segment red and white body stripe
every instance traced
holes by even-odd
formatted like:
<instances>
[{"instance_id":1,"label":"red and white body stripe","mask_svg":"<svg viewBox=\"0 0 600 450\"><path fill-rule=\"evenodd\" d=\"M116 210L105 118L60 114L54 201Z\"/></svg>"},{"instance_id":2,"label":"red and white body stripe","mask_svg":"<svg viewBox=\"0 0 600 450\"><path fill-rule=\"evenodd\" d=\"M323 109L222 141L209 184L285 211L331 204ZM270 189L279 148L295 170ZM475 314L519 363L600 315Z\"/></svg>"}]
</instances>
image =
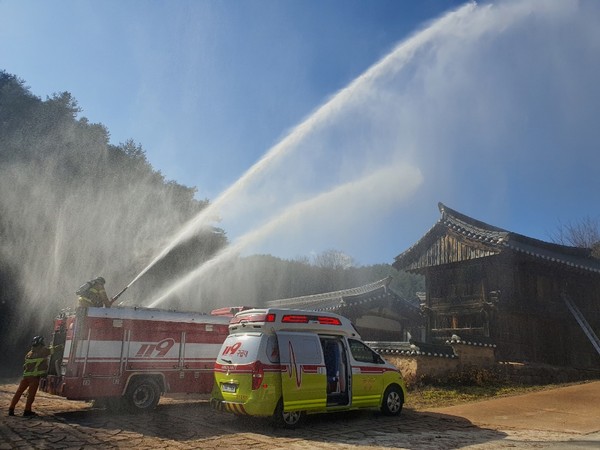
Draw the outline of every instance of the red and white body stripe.
<instances>
[{"instance_id":1,"label":"red and white body stripe","mask_svg":"<svg viewBox=\"0 0 600 450\"><path fill-rule=\"evenodd\" d=\"M48 375L44 390L72 399L90 399L123 395L130 377L147 374L158 378L164 391L174 393L208 393L212 390L214 361L228 333L229 317L139 308L78 308L77 313L57 318L55 324L55 336L62 331L64 338L64 349L62 361L53 375Z\"/></svg>"}]
</instances>

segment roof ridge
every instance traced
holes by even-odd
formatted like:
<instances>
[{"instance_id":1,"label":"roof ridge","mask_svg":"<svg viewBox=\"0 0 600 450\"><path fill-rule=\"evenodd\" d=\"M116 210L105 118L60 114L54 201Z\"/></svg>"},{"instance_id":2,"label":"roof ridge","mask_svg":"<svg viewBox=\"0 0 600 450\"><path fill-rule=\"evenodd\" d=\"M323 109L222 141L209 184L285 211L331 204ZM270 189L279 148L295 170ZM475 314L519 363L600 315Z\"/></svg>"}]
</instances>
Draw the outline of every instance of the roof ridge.
<instances>
[{"instance_id":1,"label":"roof ridge","mask_svg":"<svg viewBox=\"0 0 600 450\"><path fill-rule=\"evenodd\" d=\"M280 299L267 302L267 304L272 305L277 304L278 306L282 306L286 304L296 304L304 301L304 303L311 301L315 302L326 299L340 297L352 296L364 294L373 291L382 287L387 288L393 277L389 276L385 278L368 284L352 288L330 292Z\"/></svg>"}]
</instances>

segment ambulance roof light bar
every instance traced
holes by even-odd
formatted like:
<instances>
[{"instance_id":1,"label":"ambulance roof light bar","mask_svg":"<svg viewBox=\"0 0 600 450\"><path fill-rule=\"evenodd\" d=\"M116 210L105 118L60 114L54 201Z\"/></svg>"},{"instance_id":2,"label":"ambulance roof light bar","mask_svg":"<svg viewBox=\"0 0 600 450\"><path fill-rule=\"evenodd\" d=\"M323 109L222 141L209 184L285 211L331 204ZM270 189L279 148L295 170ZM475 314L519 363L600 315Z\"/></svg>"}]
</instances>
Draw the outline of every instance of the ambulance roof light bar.
<instances>
[{"instance_id":1,"label":"ambulance roof light bar","mask_svg":"<svg viewBox=\"0 0 600 450\"><path fill-rule=\"evenodd\" d=\"M298 324L307 324L311 322L317 322L321 325L330 325L341 326L342 324L341 320L336 317L298 314L284 314L281 319L281 323ZM246 316L232 318L230 324L259 322L267 322L271 323L276 322L276 313L261 313L259 314L254 314Z\"/></svg>"},{"instance_id":2,"label":"ambulance roof light bar","mask_svg":"<svg viewBox=\"0 0 600 450\"><path fill-rule=\"evenodd\" d=\"M334 317L322 316L303 315L293 314L283 315L281 322L284 323L308 323L312 321L316 321L320 324L325 325L335 325L342 326L340 319Z\"/></svg>"}]
</instances>

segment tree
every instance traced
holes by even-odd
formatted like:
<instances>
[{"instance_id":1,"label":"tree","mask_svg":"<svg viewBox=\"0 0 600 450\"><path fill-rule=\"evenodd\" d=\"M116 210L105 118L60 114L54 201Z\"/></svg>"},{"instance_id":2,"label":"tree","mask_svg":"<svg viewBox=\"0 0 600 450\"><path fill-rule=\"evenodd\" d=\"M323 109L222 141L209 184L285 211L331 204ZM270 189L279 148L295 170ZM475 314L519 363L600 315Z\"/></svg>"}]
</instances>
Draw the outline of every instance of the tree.
<instances>
[{"instance_id":1,"label":"tree","mask_svg":"<svg viewBox=\"0 0 600 450\"><path fill-rule=\"evenodd\" d=\"M332 269L336 270L343 269L347 269L354 266L355 263L352 257L340 251L334 249L330 249L322 252L314 257L314 265L320 268L325 269Z\"/></svg>"},{"instance_id":2,"label":"tree","mask_svg":"<svg viewBox=\"0 0 600 450\"><path fill-rule=\"evenodd\" d=\"M131 140L117 146L109 144L110 133L104 125L90 122L84 117L77 118L81 111L75 98L68 92L57 93L43 100L32 94L21 79L0 70L0 215L0 340L6 341L9 332L11 341L31 333L44 334L59 310L75 305L75 290L86 280L99 275L105 276L110 296L117 292L143 270L197 213L208 206L208 201L195 199L196 190L165 179L148 161L142 146ZM151 287L160 288L214 255L227 241L224 230L208 226L188 241L179 243L153 271L149 271L122 300L144 302Z\"/></svg>"},{"instance_id":3,"label":"tree","mask_svg":"<svg viewBox=\"0 0 600 450\"><path fill-rule=\"evenodd\" d=\"M587 216L577 222L570 222L566 224L560 223L555 232L551 236L552 242L564 245L568 245L576 247L592 249L593 256L600 257L600 219L596 217Z\"/></svg>"}]
</instances>

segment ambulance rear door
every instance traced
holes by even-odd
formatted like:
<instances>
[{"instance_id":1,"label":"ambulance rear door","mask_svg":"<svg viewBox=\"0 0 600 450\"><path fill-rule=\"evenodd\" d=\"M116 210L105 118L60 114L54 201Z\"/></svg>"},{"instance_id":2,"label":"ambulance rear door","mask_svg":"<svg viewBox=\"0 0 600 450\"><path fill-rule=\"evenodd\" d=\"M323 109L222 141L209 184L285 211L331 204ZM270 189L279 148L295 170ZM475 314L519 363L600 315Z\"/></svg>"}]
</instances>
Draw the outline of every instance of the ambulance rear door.
<instances>
[{"instance_id":1,"label":"ambulance rear door","mask_svg":"<svg viewBox=\"0 0 600 450\"><path fill-rule=\"evenodd\" d=\"M327 398L326 389L326 373L320 341L317 333L287 332L276 332L280 356L281 374L281 384L285 411L298 411L325 410Z\"/></svg>"}]
</instances>

